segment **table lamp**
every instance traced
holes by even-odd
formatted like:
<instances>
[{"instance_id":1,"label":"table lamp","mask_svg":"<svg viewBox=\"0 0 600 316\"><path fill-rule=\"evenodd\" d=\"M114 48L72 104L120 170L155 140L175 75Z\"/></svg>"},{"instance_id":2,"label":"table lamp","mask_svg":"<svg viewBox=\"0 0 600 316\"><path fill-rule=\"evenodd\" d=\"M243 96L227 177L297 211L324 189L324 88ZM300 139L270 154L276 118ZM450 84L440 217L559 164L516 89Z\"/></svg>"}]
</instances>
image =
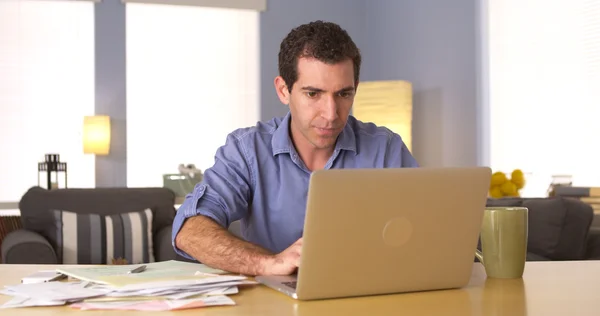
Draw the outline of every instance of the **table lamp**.
<instances>
[{"instance_id":1,"label":"table lamp","mask_svg":"<svg viewBox=\"0 0 600 316\"><path fill-rule=\"evenodd\" d=\"M353 115L360 120L367 122L372 122L380 126L384 126L397 133L401 136L408 149L412 151L412 131L413 103L412 86L411 82L400 80L369 81L361 82L358 87L353 106Z\"/></svg>"},{"instance_id":2,"label":"table lamp","mask_svg":"<svg viewBox=\"0 0 600 316\"><path fill-rule=\"evenodd\" d=\"M104 155L108 155L110 151L111 129L109 116L99 115L95 116L84 116L83 141L84 153L87 154Z\"/></svg>"}]
</instances>

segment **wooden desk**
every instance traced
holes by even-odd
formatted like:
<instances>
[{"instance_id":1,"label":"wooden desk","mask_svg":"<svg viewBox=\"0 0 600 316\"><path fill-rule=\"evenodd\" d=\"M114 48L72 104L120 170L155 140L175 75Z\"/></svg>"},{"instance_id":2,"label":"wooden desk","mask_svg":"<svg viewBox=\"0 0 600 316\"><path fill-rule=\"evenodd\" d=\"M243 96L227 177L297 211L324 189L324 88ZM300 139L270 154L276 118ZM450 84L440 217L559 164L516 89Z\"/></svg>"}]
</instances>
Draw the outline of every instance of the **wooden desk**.
<instances>
[{"instance_id":1,"label":"wooden desk","mask_svg":"<svg viewBox=\"0 0 600 316\"><path fill-rule=\"evenodd\" d=\"M582 261L578 262L528 262L524 278L513 280L487 279L482 266L476 262L470 284L462 289L391 295L303 302L294 300L262 285L242 290L239 294L231 296L236 302L237 306L213 307L184 311L162 313L152 312L152 315L276 315L280 316L287 315L366 315L370 316L389 315L508 315L512 316L563 315L600 315L600 261ZM81 311L67 307L38 307L17 309L0 309L0 315L98 315L120 315L123 311ZM52 266L0 265L0 286L19 283L21 277L41 269L53 268ZM148 312L125 312L129 315L148 315ZM0 295L0 303L7 301L9 297Z\"/></svg>"}]
</instances>

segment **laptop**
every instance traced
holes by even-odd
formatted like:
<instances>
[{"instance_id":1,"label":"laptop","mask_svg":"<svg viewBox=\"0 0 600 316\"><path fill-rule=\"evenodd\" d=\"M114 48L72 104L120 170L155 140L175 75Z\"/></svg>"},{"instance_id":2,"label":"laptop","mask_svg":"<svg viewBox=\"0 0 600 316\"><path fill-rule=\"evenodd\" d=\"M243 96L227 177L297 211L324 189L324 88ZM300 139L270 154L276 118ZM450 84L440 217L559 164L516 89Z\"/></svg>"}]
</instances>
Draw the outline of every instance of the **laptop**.
<instances>
[{"instance_id":1,"label":"laptop","mask_svg":"<svg viewBox=\"0 0 600 316\"><path fill-rule=\"evenodd\" d=\"M486 167L452 168L422 168L365 169L334 169L314 171L310 178L303 235L303 246L298 273L287 276L256 276L256 281L299 300L311 300L461 288L469 283L491 178L491 170Z\"/></svg>"}]
</instances>

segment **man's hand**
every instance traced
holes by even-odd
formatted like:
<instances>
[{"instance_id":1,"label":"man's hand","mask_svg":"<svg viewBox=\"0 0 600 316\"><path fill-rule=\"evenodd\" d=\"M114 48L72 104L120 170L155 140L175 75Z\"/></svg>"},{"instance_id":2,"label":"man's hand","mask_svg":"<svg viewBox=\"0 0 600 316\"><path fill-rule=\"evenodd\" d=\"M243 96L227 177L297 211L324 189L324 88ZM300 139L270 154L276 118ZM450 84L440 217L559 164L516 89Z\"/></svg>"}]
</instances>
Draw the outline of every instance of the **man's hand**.
<instances>
[{"instance_id":1,"label":"man's hand","mask_svg":"<svg viewBox=\"0 0 600 316\"><path fill-rule=\"evenodd\" d=\"M275 255L268 260L266 262L264 269L263 274L268 275L289 275L294 273L297 269L299 267L302 247L302 238L300 238L286 249L280 253Z\"/></svg>"},{"instance_id":2,"label":"man's hand","mask_svg":"<svg viewBox=\"0 0 600 316\"><path fill-rule=\"evenodd\" d=\"M191 217L186 220L175 239L176 246L197 260L209 266L230 272L248 275L288 275L294 273L299 266L302 243L302 237L279 254L275 254L265 249L234 236L210 218L201 215Z\"/></svg>"}]
</instances>

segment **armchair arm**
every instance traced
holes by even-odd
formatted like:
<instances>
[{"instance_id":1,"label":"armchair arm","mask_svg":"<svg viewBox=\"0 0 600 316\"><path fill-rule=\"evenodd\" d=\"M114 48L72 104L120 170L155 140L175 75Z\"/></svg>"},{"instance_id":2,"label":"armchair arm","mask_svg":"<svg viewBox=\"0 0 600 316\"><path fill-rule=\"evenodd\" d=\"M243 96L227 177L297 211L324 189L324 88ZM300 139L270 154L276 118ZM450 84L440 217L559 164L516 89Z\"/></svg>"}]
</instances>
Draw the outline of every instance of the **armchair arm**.
<instances>
[{"instance_id":1,"label":"armchair arm","mask_svg":"<svg viewBox=\"0 0 600 316\"><path fill-rule=\"evenodd\" d=\"M526 261L551 261L551 259L535 253L529 252L527 252L526 257Z\"/></svg>"},{"instance_id":2,"label":"armchair arm","mask_svg":"<svg viewBox=\"0 0 600 316\"><path fill-rule=\"evenodd\" d=\"M18 229L6 235L2 242L1 249L2 264L59 264L58 259L54 249L44 237L35 232L22 229Z\"/></svg>"},{"instance_id":3,"label":"armchair arm","mask_svg":"<svg viewBox=\"0 0 600 316\"><path fill-rule=\"evenodd\" d=\"M171 235L172 227L169 225L158 230L157 234L154 237L154 256L156 261L176 260L176 254L171 243Z\"/></svg>"},{"instance_id":4,"label":"armchair arm","mask_svg":"<svg viewBox=\"0 0 600 316\"><path fill-rule=\"evenodd\" d=\"M158 233L154 237L154 255L156 261L160 261L173 260L197 263L199 261L188 259L177 254L174 249L171 241L172 235L172 226L168 225L158 230Z\"/></svg>"},{"instance_id":5,"label":"armchair arm","mask_svg":"<svg viewBox=\"0 0 600 316\"><path fill-rule=\"evenodd\" d=\"M592 227L589 232L587 243L587 247L586 258L588 260L600 260L600 228L596 227Z\"/></svg>"}]
</instances>

